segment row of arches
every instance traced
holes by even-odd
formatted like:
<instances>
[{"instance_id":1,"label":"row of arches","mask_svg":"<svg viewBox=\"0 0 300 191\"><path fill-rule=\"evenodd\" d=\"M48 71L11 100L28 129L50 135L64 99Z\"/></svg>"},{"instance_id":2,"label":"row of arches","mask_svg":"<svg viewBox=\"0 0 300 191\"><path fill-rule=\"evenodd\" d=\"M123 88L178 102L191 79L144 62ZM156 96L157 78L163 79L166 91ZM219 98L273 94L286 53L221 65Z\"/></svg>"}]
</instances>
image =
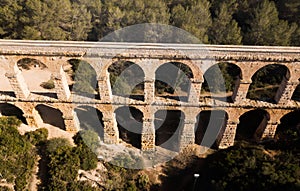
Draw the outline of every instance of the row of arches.
<instances>
[{"instance_id":1,"label":"row of arches","mask_svg":"<svg viewBox=\"0 0 300 191\"><path fill-rule=\"evenodd\" d=\"M177 151L180 147L185 121L185 114L179 110L158 110L154 115L155 141L155 145L170 150ZM228 114L223 110L204 110L197 115L194 130L195 140L195 144L210 147L217 148L220 138L226 127L228 118ZM144 115L140 110L134 107L123 106L115 110L116 119L117 123L119 138L129 145L140 149L142 140L143 124ZM239 123L236 130L235 141L239 141L244 140L252 142L259 141L270 119L269 113L262 109L254 109L241 114L239 118ZM92 130L97 133L102 141L104 138L104 125L102 112L91 106L79 106L74 110L79 121L80 129L85 130ZM299 136L300 132L300 110L295 110L285 115L280 119L280 123L277 128L275 138L278 139L287 139L291 136ZM65 126L62 111L43 104L40 104L35 107L44 123L52 125L65 130ZM7 116L15 116L20 119L23 123L27 123L25 118L21 109L11 104L5 103L0 103L0 114Z\"/></svg>"},{"instance_id":2,"label":"row of arches","mask_svg":"<svg viewBox=\"0 0 300 191\"><path fill-rule=\"evenodd\" d=\"M227 62L223 62L212 65L207 69L203 75L199 75L194 67L188 62L184 63L175 61L177 62L167 62L155 68L154 83L154 92L156 96L174 99L183 101L187 101L191 90L192 81L195 79L202 81L201 96L217 98L233 103L232 97L237 90L241 81L243 80L243 74L241 68L236 64ZM140 100L144 100L145 85L145 71L140 65L130 61L124 61L120 60L113 63L106 67L109 75L110 88L113 95L124 96ZM286 82L290 79L290 71L288 67L282 64L269 64L262 67L255 72L251 78L252 82L248 89L246 97L250 99L276 103L276 95L281 86L284 86ZM67 76L67 81L69 88L73 93L80 94L98 99L100 99L99 86L97 79L99 75L91 64L86 61L77 59L71 59L62 66ZM28 88L30 92L40 95L45 95L50 97L57 98L55 94L55 84L52 79L50 69L44 64L36 59L28 58L23 58L17 62L17 66L21 70ZM4 79L0 88L0 92L12 95L6 92L9 85L8 79ZM300 85L298 85L292 96L293 100L299 101L300 93Z\"/></svg>"}]
</instances>

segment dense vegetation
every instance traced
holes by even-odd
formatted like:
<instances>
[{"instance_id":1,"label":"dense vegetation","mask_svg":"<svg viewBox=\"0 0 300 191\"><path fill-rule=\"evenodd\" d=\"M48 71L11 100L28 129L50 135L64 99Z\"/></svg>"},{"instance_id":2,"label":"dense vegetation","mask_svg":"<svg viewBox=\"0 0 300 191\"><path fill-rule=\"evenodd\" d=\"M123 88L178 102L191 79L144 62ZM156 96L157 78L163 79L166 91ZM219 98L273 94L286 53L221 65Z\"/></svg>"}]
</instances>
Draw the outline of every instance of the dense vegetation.
<instances>
[{"instance_id":1,"label":"dense vegetation","mask_svg":"<svg viewBox=\"0 0 300 191\"><path fill-rule=\"evenodd\" d=\"M1 162L0 171L1 179L14 186L15 190L26 190L32 177L33 169L37 159L37 152L46 159L46 179L43 180L41 190L73 190L83 190L87 191L98 190L147 190L156 189L162 185L151 185L149 178L144 172L138 170L128 169L103 162L104 167L107 171L101 171L101 176L106 180L94 188L89 181L78 181L78 172L80 169L85 170L91 170L97 167L97 157L94 152L98 146L98 134L92 131L81 131L73 137L75 146L71 145L67 139L57 138L47 140L48 133L46 129L40 129L20 135L17 129L21 122L14 117L2 117L0 120L0 149L1 153L0 158ZM201 174L201 178L196 185L200 185L200 188L206 188L210 190L252 190L255 188L261 190L284 190L295 191L300 189L300 165L299 131L295 125L291 127L283 126L278 129L274 142L267 142L260 145L253 145L253 143L239 142L233 147L223 150L218 151L204 159L195 160L196 164L190 164L193 171ZM163 185L174 180L175 176L185 176L191 173L188 167L187 170L168 169L166 172L167 177L162 180ZM130 160L124 156L119 156L116 164L121 164ZM204 167L199 169L197 164L204 160L206 161ZM286 121L281 124L290 124L290 121ZM0 187L3 190L10 190L6 187ZM185 187L189 188L192 184L188 183ZM172 177L168 177L171 173Z\"/></svg>"},{"instance_id":2,"label":"dense vegetation","mask_svg":"<svg viewBox=\"0 0 300 191\"><path fill-rule=\"evenodd\" d=\"M14 189L18 191L23 190L27 187L30 180L33 169L37 156L32 144L24 137L19 134L17 127L22 123L15 117L1 117L0 120L0 180L15 185Z\"/></svg>"},{"instance_id":3,"label":"dense vegetation","mask_svg":"<svg viewBox=\"0 0 300 191\"><path fill-rule=\"evenodd\" d=\"M248 143L243 143L237 144L229 149L220 151L215 154L210 156L206 159L208 162L205 176L208 178L204 181L209 184L210 188L209 190L214 190L218 191L225 190L231 191L238 190L244 191L257 189L262 191L277 190L295 191L300 189L300 177L299 138L293 147L283 149L273 145L271 150L268 145L264 146L260 145L260 146L249 145Z\"/></svg>"},{"instance_id":4,"label":"dense vegetation","mask_svg":"<svg viewBox=\"0 0 300 191\"><path fill-rule=\"evenodd\" d=\"M286 121L282 121L283 125L278 127L275 138L275 140L259 144L255 144L243 141L236 142L235 146L229 148L225 150L221 150L212 155L208 156L205 160L207 165L201 170L203 177L201 181L199 182L209 190L221 191L226 190L230 191L237 190L246 191L255 189L265 191L271 190L278 191L284 190L289 191L295 191L300 189L300 132L293 120Z\"/></svg>"},{"instance_id":5,"label":"dense vegetation","mask_svg":"<svg viewBox=\"0 0 300 191\"><path fill-rule=\"evenodd\" d=\"M190 156L190 162L182 168L180 165L171 165L166 174L167 178L166 183L173 184L174 190L199 190L222 191L253 191L251 190L267 191L271 190L278 191L296 191L300 189L300 133L296 126L288 127L285 121L285 126L278 129L274 140L268 142L258 143L242 141L236 141L234 146L223 150L219 150L209 155L204 159L197 156ZM197 180L193 176L196 173L201 175ZM173 163L177 160L168 162Z\"/></svg>"},{"instance_id":6,"label":"dense vegetation","mask_svg":"<svg viewBox=\"0 0 300 191\"><path fill-rule=\"evenodd\" d=\"M0 0L0 38L11 39L31 39L54 40L86 40L97 41L109 33L118 29L135 24L146 23L156 23L172 25L183 29L189 32L198 38L204 43L223 44L243 44L266 45L300 45L299 37L300 35L300 19L300 4L298 0L226 0L222 1L212 0L154 0L150 1L146 0L137 0L133 1L127 0L121 1L113 0L13 0Z\"/></svg>"}]
</instances>

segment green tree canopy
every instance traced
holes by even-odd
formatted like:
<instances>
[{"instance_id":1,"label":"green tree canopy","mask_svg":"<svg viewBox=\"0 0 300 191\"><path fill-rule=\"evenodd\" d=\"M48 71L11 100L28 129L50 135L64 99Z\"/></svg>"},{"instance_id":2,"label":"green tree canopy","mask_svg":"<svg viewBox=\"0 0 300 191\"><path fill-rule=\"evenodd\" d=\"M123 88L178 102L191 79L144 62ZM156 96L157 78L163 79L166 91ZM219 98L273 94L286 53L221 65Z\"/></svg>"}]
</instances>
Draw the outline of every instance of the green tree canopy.
<instances>
[{"instance_id":1,"label":"green tree canopy","mask_svg":"<svg viewBox=\"0 0 300 191\"><path fill-rule=\"evenodd\" d=\"M150 1L146 0L138 0L134 1L126 0L122 1L114 0L106 1L103 3L104 10L102 14L103 23L101 27L103 32L102 31L103 36L109 33L114 31L131 25L145 23L152 23L169 24L169 15L166 4L159 0L154 0ZM147 34L142 34L145 35Z\"/></svg>"},{"instance_id":2,"label":"green tree canopy","mask_svg":"<svg viewBox=\"0 0 300 191\"><path fill-rule=\"evenodd\" d=\"M211 27L210 28L209 32L209 36L211 43L216 44L241 44L242 38L241 29L238 25L238 24L232 17L233 12L232 11L228 4L224 2L223 2L216 8L215 13L215 18L213 18L213 22Z\"/></svg>"},{"instance_id":3,"label":"green tree canopy","mask_svg":"<svg viewBox=\"0 0 300 191\"><path fill-rule=\"evenodd\" d=\"M199 39L202 43L208 43L208 38L207 31L210 26L211 26L212 22L210 11L210 5L209 1L206 0L202 1L198 0L196 1L190 0L186 2L175 6L174 6L171 11L171 18L172 22L171 24L175 26L183 29L189 32Z\"/></svg>"},{"instance_id":4,"label":"green tree canopy","mask_svg":"<svg viewBox=\"0 0 300 191\"><path fill-rule=\"evenodd\" d=\"M278 17L278 12L276 8L274 1L264 0L258 4L258 6L253 9L251 13L251 17L248 22L249 22L249 29L246 33L244 37L244 44L263 45L289 45L290 43L292 34L296 31L296 24L289 25L288 21L280 20Z\"/></svg>"}]
</instances>

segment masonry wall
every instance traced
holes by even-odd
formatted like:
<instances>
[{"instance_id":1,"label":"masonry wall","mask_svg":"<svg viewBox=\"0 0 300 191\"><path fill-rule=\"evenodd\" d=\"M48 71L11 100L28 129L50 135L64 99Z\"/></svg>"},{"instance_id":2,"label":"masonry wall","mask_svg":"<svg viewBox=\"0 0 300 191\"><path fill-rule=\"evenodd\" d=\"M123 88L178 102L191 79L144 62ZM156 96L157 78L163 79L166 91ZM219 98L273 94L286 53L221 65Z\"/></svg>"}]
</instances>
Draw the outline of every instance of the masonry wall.
<instances>
[{"instance_id":1,"label":"masonry wall","mask_svg":"<svg viewBox=\"0 0 300 191\"><path fill-rule=\"evenodd\" d=\"M239 117L245 112L258 108L268 111L270 118L258 129L257 140L274 138L277 126L280 122L280 118L291 111L299 109L299 103L290 99L299 82L300 74L300 48L272 47L212 46L207 46L203 54L203 46L190 48L188 44L179 48L175 47L149 46L142 44L138 47L134 44L130 44L126 47L116 44L95 44L87 49L84 43L76 43L72 46L64 45L43 46L37 42L32 41L33 47L29 45L25 46L18 43L7 42L0 46L1 68L7 71L5 76L9 81L16 97L12 97L5 95L0 95L0 103L12 104L22 109L29 124L35 126L40 126L41 120L34 108L39 104L45 104L51 107L59 109L63 113L63 118L67 131L76 132L79 126L77 118L73 110L80 105L88 105L96 108L103 113L104 131L104 142L116 145L119 141L119 135L116 118L114 113L117 108L125 106L135 107L144 113L141 143L142 150L155 150L155 138L154 115L159 110L181 110L185 115L183 122L183 127L180 131L180 149L195 143L195 127L197 122L196 117L203 110L224 110L228 115L228 119L216 137L219 148L233 146ZM241 79L237 81L235 90L232 95L233 103L218 100L211 98L200 99L204 72L212 65L221 62L228 62L236 65L242 70ZM188 66L193 73L193 77L190 81L190 88L187 101L178 101L155 96L155 72L159 67L168 62L180 62ZM127 98L121 98L112 94L107 68L114 62L119 60L130 61L140 66L144 72L144 101L135 100ZM246 99L249 87L252 81L251 77L261 68L270 64L280 64L288 67L289 73L283 81L275 97L276 103L270 103ZM66 74L61 67L71 58L86 60L96 70L99 90L100 99L89 98L75 95L71 92L66 81ZM17 61L25 57L40 60L52 71L52 78L55 83L57 98L52 98L40 96L36 96L29 91L21 73L16 66Z\"/></svg>"}]
</instances>

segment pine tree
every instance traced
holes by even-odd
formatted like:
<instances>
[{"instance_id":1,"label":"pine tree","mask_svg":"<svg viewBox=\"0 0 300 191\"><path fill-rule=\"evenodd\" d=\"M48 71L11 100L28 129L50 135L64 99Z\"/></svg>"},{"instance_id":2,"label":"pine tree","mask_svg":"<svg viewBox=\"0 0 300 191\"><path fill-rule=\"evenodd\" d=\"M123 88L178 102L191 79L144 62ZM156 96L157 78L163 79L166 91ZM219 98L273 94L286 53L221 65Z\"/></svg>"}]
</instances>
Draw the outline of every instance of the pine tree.
<instances>
[{"instance_id":1,"label":"pine tree","mask_svg":"<svg viewBox=\"0 0 300 191\"><path fill-rule=\"evenodd\" d=\"M82 4L68 0L57 0L53 1L37 0L10 1L2 0L0 3L2 5L0 9L0 38L27 39L57 40L85 40L91 28L91 16L84 4Z\"/></svg>"},{"instance_id":2,"label":"pine tree","mask_svg":"<svg viewBox=\"0 0 300 191\"><path fill-rule=\"evenodd\" d=\"M238 24L232 17L233 12L229 10L228 4L222 2L219 6L215 12L216 17L213 19L213 23L209 31L209 36L211 43L216 44L241 44L242 37L241 33L241 29L238 25Z\"/></svg>"},{"instance_id":3,"label":"pine tree","mask_svg":"<svg viewBox=\"0 0 300 191\"><path fill-rule=\"evenodd\" d=\"M298 29L293 33L291 41L291 45L296 46L300 46L300 26L298 26Z\"/></svg>"},{"instance_id":4,"label":"pine tree","mask_svg":"<svg viewBox=\"0 0 300 191\"><path fill-rule=\"evenodd\" d=\"M291 45L300 46L300 5L300 1L298 0L275 0L278 10L280 19L284 19L288 21L289 23L293 23L293 22L297 23L298 27L298 28L292 35Z\"/></svg>"},{"instance_id":5,"label":"pine tree","mask_svg":"<svg viewBox=\"0 0 300 191\"><path fill-rule=\"evenodd\" d=\"M257 7L254 8L252 12L252 16L249 22L250 29L246 33L244 37L244 44L263 45L289 45L291 42L291 37L296 29L296 24L289 25L288 21L279 20L277 10L274 2L271 2L267 0L263 0L263 1L259 3Z\"/></svg>"},{"instance_id":6,"label":"pine tree","mask_svg":"<svg viewBox=\"0 0 300 191\"><path fill-rule=\"evenodd\" d=\"M171 16L172 24L175 26L185 30L189 32L199 39L202 43L208 43L208 38L207 31L209 27L210 27L212 23L211 16L209 8L210 8L210 3L206 0L202 1L198 0L194 1L190 0L183 4L179 4L173 7L171 11Z\"/></svg>"},{"instance_id":7,"label":"pine tree","mask_svg":"<svg viewBox=\"0 0 300 191\"><path fill-rule=\"evenodd\" d=\"M300 19L299 21L300 15L300 1L298 0L275 0L279 14L279 18L282 19L288 20L290 23L295 22L299 25L300 25Z\"/></svg>"},{"instance_id":8,"label":"pine tree","mask_svg":"<svg viewBox=\"0 0 300 191\"><path fill-rule=\"evenodd\" d=\"M23 26L19 25L19 17L22 12L22 4L21 6L22 1L14 0L0 0L0 38L11 38L18 39L20 38L19 33L20 29L21 31Z\"/></svg>"},{"instance_id":9,"label":"pine tree","mask_svg":"<svg viewBox=\"0 0 300 191\"><path fill-rule=\"evenodd\" d=\"M122 1L114 0L108 1L104 1L104 10L102 16L104 22L102 26L102 34L105 35L109 33L128 26L137 24L148 23L155 23L168 24L169 20L169 15L166 4L158 0L154 0L150 1L146 0L135 0L137 1L126 0ZM136 34L140 35L135 38L142 40L145 36L145 34ZM124 40L123 38L118 40Z\"/></svg>"},{"instance_id":10,"label":"pine tree","mask_svg":"<svg viewBox=\"0 0 300 191\"><path fill-rule=\"evenodd\" d=\"M76 3L80 5L84 5L89 13L91 14L91 23L92 27L90 31L89 33L88 31L88 37L87 39L92 41L96 41L98 40L98 36L102 36L100 28L101 28L101 24L102 20L101 16L102 10L102 2L99 0L72 0L73 3Z\"/></svg>"}]
</instances>

